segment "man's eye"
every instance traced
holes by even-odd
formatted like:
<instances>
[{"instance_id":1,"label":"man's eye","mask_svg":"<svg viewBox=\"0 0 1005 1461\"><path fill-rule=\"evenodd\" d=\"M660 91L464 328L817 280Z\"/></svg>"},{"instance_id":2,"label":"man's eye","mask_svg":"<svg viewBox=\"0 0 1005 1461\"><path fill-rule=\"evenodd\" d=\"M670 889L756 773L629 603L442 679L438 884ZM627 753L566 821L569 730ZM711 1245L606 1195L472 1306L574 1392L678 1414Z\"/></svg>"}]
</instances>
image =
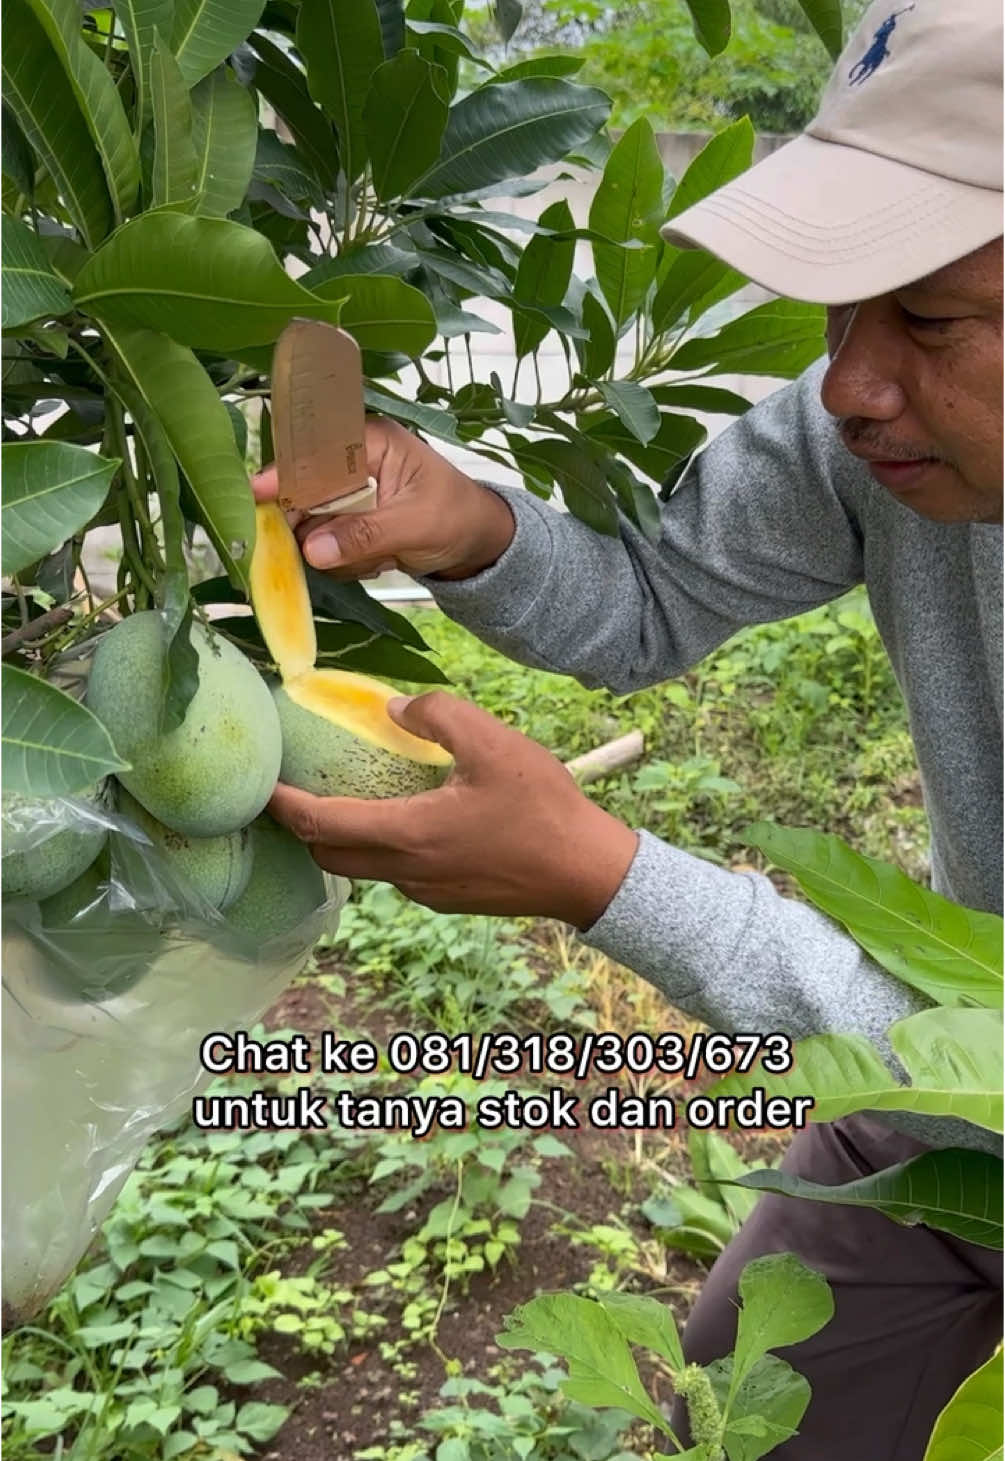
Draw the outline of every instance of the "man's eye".
<instances>
[{"instance_id":1,"label":"man's eye","mask_svg":"<svg viewBox=\"0 0 1005 1461\"><path fill-rule=\"evenodd\" d=\"M924 316L913 313L901 305L901 311L904 318L911 327L921 329L930 329L949 326L957 322L958 317L948 316Z\"/></svg>"}]
</instances>

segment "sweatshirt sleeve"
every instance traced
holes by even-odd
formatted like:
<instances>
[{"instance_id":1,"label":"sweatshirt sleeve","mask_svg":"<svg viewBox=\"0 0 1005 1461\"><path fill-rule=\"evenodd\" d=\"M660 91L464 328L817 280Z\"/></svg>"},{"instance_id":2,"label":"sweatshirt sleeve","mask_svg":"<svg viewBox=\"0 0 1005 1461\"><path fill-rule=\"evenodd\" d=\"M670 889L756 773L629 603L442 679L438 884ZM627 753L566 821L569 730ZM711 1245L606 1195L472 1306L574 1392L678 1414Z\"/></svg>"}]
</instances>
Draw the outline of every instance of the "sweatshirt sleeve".
<instances>
[{"instance_id":1,"label":"sweatshirt sleeve","mask_svg":"<svg viewBox=\"0 0 1005 1461\"><path fill-rule=\"evenodd\" d=\"M663 508L660 541L652 544L621 515L618 537L607 537L520 489L493 487L509 503L516 522L515 538L494 566L458 583L422 579L443 610L486 642L519 662L573 676L586 686L626 693L679 675L744 626L792 616L836 597L863 579L862 545L855 514L834 485L851 462L818 399L822 362L749 411L698 456Z\"/></svg>"}]
</instances>

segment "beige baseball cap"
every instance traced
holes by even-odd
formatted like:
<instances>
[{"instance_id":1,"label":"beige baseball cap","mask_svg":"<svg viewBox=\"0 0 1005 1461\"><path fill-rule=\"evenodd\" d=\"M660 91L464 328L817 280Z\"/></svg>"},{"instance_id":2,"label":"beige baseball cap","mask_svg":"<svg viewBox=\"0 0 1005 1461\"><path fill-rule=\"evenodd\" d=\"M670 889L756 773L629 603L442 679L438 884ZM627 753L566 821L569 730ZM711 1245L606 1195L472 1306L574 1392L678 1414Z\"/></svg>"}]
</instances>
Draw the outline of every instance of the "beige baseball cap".
<instances>
[{"instance_id":1,"label":"beige baseball cap","mask_svg":"<svg viewBox=\"0 0 1005 1461\"><path fill-rule=\"evenodd\" d=\"M827 304L848 303L898 289L977 249L1002 233L1002 0L879 0L871 5L838 60L814 120L801 136L665 224L661 234L675 246L705 248L767 289L797 299Z\"/></svg>"}]
</instances>

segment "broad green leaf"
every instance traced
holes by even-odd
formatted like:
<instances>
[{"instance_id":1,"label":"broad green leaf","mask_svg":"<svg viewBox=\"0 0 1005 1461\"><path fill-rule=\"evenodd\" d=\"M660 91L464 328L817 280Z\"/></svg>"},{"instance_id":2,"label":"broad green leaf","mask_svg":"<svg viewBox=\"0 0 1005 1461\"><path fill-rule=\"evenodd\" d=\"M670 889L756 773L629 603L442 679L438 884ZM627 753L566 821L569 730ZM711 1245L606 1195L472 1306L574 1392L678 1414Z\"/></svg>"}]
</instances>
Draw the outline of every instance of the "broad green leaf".
<instances>
[{"instance_id":1,"label":"broad green leaf","mask_svg":"<svg viewBox=\"0 0 1005 1461\"><path fill-rule=\"evenodd\" d=\"M367 409L381 415L385 415L456 445L462 445L457 433L456 417L450 411L421 402L412 401L393 395L389 391L367 386L363 389Z\"/></svg>"},{"instance_id":2,"label":"broad green leaf","mask_svg":"<svg viewBox=\"0 0 1005 1461\"><path fill-rule=\"evenodd\" d=\"M584 374L589 378L596 379L608 373L615 361L617 343L614 325L606 306L595 294L588 290L584 293L582 305L582 321L589 337L584 342L574 341L578 359Z\"/></svg>"},{"instance_id":3,"label":"broad green leaf","mask_svg":"<svg viewBox=\"0 0 1005 1461\"><path fill-rule=\"evenodd\" d=\"M411 182L433 165L438 157L448 113L446 73L412 50L403 50L374 70L364 109L364 122L374 188L378 199L385 201L404 193Z\"/></svg>"},{"instance_id":4,"label":"broad green leaf","mask_svg":"<svg viewBox=\"0 0 1005 1461\"><path fill-rule=\"evenodd\" d=\"M662 221L664 169L652 129L647 119L641 118L628 129L611 152L590 208L589 221L591 229L612 240L611 244L596 242L592 245L597 281L619 327L635 313L652 283L658 260L658 228ZM617 246L633 239L646 246L636 251Z\"/></svg>"},{"instance_id":5,"label":"broad green leaf","mask_svg":"<svg viewBox=\"0 0 1005 1461\"><path fill-rule=\"evenodd\" d=\"M600 1296L599 1302L614 1322L617 1329L630 1344L645 1347L666 1359L674 1372L682 1371L686 1363L677 1327L670 1306L661 1300L647 1296L615 1292Z\"/></svg>"},{"instance_id":6,"label":"broad green leaf","mask_svg":"<svg viewBox=\"0 0 1005 1461\"><path fill-rule=\"evenodd\" d=\"M309 92L334 123L339 137L341 167L348 181L353 182L363 172L367 159L364 107L373 74L385 59L379 18L374 0L302 0L297 26L297 47L305 62Z\"/></svg>"},{"instance_id":7,"label":"broad green leaf","mask_svg":"<svg viewBox=\"0 0 1005 1461\"><path fill-rule=\"evenodd\" d=\"M713 57L721 53L727 46L731 32L731 12L729 0L684 0L691 14L694 31L696 37L709 56Z\"/></svg>"},{"instance_id":8,"label":"broad green leaf","mask_svg":"<svg viewBox=\"0 0 1005 1461\"><path fill-rule=\"evenodd\" d=\"M190 87L214 70L246 39L257 24L264 8L265 0L175 0L171 45L183 75Z\"/></svg>"},{"instance_id":9,"label":"broad green leaf","mask_svg":"<svg viewBox=\"0 0 1005 1461\"><path fill-rule=\"evenodd\" d=\"M965 1241L996 1249L1003 1247L1003 1208L1002 1163L1000 1157L976 1150L950 1148L930 1151L898 1165L840 1185L828 1185L807 1180L784 1171L769 1170L749 1172L734 1179L742 1187L834 1204L873 1208L906 1226L921 1224L950 1233Z\"/></svg>"},{"instance_id":10,"label":"broad green leaf","mask_svg":"<svg viewBox=\"0 0 1005 1461\"><path fill-rule=\"evenodd\" d=\"M102 163L81 110L67 84L66 75L44 29L25 0L8 0L4 16L5 42L0 60L2 64L4 100L49 174L71 218L90 248L96 246L114 227L114 211Z\"/></svg>"},{"instance_id":11,"label":"broad green leaf","mask_svg":"<svg viewBox=\"0 0 1005 1461\"><path fill-rule=\"evenodd\" d=\"M153 49L153 36L156 29L165 40L171 36L174 0L115 0L114 10L127 42L136 92L136 113L142 128L150 114L149 68Z\"/></svg>"},{"instance_id":12,"label":"broad green leaf","mask_svg":"<svg viewBox=\"0 0 1005 1461\"><path fill-rule=\"evenodd\" d=\"M2 573L14 575L52 551L83 528L101 507L120 463L119 459L106 459L80 446L56 442L5 442L2 447L3 487L2 518Z\"/></svg>"},{"instance_id":13,"label":"broad green leaf","mask_svg":"<svg viewBox=\"0 0 1005 1461\"><path fill-rule=\"evenodd\" d=\"M254 502L244 464L238 452L229 416L207 373L191 351L164 336L151 331L122 327L104 328L123 370L159 423L186 478L203 523L233 583L247 592L249 563L255 540Z\"/></svg>"},{"instance_id":14,"label":"broad green leaf","mask_svg":"<svg viewBox=\"0 0 1005 1461\"><path fill-rule=\"evenodd\" d=\"M2 160L2 171L20 193L30 198L34 193L36 163L30 147L14 115L4 102L2 109L2 122L0 126L0 156Z\"/></svg>"},{"instance_id":15,"label":"broad green leaf","mask_svg":"<svg viewBox=\"0 0 1005 1461\"><path fill-rule=\"evenodd\" d=\"M384 54L389 59L398 53L405 45L405 27L404 0L376 0Z\"/></svg>"},{"instance_id":16,"label":"broad green leaf","mask_svg":"<svg viewBox=\"0 0 1005 1461\"><path fill-rule=\"evenodd\" d=\"M596 132L606 121L610 107L609 98L601 91L554 78L540 77L484 88L470 94L451 108L438 162L410 185L409 194L437 198L480 190L509 178L525 178L545 163L557 161Z\"/></svg>"},{"instance_id":17,"label":"broad green leaf","mask_svg":"<svg viewBox=\"0 0 1005 1461\"><path fill-rule=\"evenodd\" d=\"M668 221L750 168L752 162L755 134L749 118L744 116L713 136L688 166L674 190L667 213Z\"/></svg>"},{"instance_id":18,"label":"broad green leaf","mask_svg":"<svg viewBox=\"0 0 1005 1461\"><path fill-rule=\"evenodd\" d=\"M747 839L777 865L792 874L808 897L827 914L841 922L856 941L889 972L944 1006L973 1003L1000 1009L1003 1003L1003 922L1000 916L963 907L915 883L895 866L857 853L836 836L758 823L747 830Z\"/></svg>"},{"instance_id":19,"label":"broad green leaf","mask_svg":"<svg viewBox=\"0 0 1005 1461\"><path fill-rule=\"evenodd\" d=\"M0 269L2 273L2 328L13 329L34 320L66 314L73 306L65 285L53 269L36 233L18 219L5 216L0 241Z\"/></svg>"},{"instance_id":20,"label":"broad green leaf","mask_svg":"<svg viewBox=\"0 0 1005 1461\"><path fill-rule=\"evenodd\" d=\"M434 37L443 50L462 57L480 67L493 70L490 62L477 50L472 41L455 26L435 21L419 21L406 16L406 28L417 37Z\"/></svg>"},{"instance_id":21,"label":"broad green leaf","mask_svg":"<svg viewBox=\"0 0 1005 1461\"><path fill-rule=\"evenodd\" d=\"M654 398L646 388L639 383L625 380L598 383L597 387L606 404L618 417L622 423L641 443L645 444L652 440L659 430L661 422L661 416Z\"/></svg>"},{"instance_id":22,"label":"broad green leaf","mask_svg":"<svg viewBox=\"0 0 1005 1461\"><path fill-rule=\"evenodd\" d=\"M949 1095L947 1114L957 1115L1000 1133L1003 1129L1002 1015L1000 1010L935 1007L896 1022L889 1031L891 1046L910 1074L914 1089L936 1093L946 1091Z\"/></svg>"},{"instance_id":23,"label":"broad green leaf","mask_svg":"<svg viewBox=\"0 0 1005 1461\"><path fill-rule=\"evenodd\" d=\"M999 1461L1002 1456L1002 1428L1003 1352L1000 1344L995 1353L962 1383L938 1417L925 1453L924 1461Z\"/></svg>"},{"instance_id":24,"label":"broad green leaf","mask_svg":"<svg viewBox=\"0 0 1005 1461\"><path fill-rule=\"evenodd\" d=\"M430 658L415 652L396 638L353 622L337 623L315 619L318 647L317 666L350 669L394 680L422 684L451 684L450 680ZM251 615L213 620L217 628L242 642L247 651L267 662L272 662L254 619Z\"/></svg>"},{"instance_id":25,"label":"broad green leaf","mask_svg":"<svg viewBox=\"0 0 1005 1461\"><path fill-rule=\"evenodd\" d=\"M203 215L224 217L240 206L247 191L255 164L258 139L257 112L251 93L240 84L229 67L218 67L192 90L193 138L197 163L196 181L197 211Z\"/></svg>"},{"instance_id":26,"label":"broad green leaf","mask_svg":"<svg viewBox=\"0 0 1005 1461\"><path fill-rule=\"evenodd\" d=\"M523 5L520 0L493 0L492 7L496 24L504 45L508 45L523 19Z\"/></svg>"},{"instance_id":27,"label":"broad green leaf","mask_svg":"<svg viewBox=\"0 0 1005 1461\"><path fill-rule=\"evenodd\" d=\"M843 21L841 0L798 0L800 6L826 47L832 59L836 60L841 52L843 44Z\"/></svg>"},{"instance_id":28,"label":"broad green leaf","mask_svg":"<svg viewBox=\"0 0 1005 1461\"><path fill-rule=\"evenodd\" d=\"M155 31L150 63L150 89L154 136L154 147L151 180L152 206L179 205L195 207L198 191L198 170L193 135L193 116L189 88L174 56L159 33Z\"/></svg>"},{"instance_id":29,"label":"broad green leaf","mask_svg":"<svg viewBox=\"0 0 1005 1461\"><path fill-rule=\"evenodd\" d=\"M637 466L655 483L662 484L681 462L689 458L704 441L707 434L706 428L692 417L662 411L659 430L649 442L643 443L615 417L607 416L594 423L588 423L588 434L612 450L620 453Z\"/></svg>"},{"instance_id":30,"label":"broad green leaf","mask_svg":"<svg viewBox=\"0 0 1005 1461\"><path fill-rule=\"evenodd\" d=\"M666 1433L667 1422L643 1389L630 1348L613 1319L598 1303L567 1292L540 1295L504 1316L505 1331L495 1336L496 1344L505 1349L524 1349L556 1355L567 1362L570 1377L561 1386L566 1395L595 1407L618 1406Z\"/></svg>"},{"instance_id":31,"label":"broad green leaf","mask_svg":"<svg viewBox=\"0 0 1005 1461\"><path fill-rule=\"evenodd\" d=\"M725 325L714 335L685 341L672 355L668 368L677 371L690 371L707 367L706 373L753 374L794 378L816 360L825 348L824 332L825 314L821 306L786 300L774 300L758 306Z\"/></svg>"},{"instance_id":32,"label":"broad green leaf","mask_svg":"<svg viewBox=\"0 0 1005 1461\"><path fill-rule=\"evenodd\" d=\"M561 78L573 75L580 71L585 63L585 57L565 54L556 54L527 58L501 70L485 84L518 80L538 76L547 76Z\"/></svg>"},{"instance_id":33,"label":"broad green leaf","mask_svg":"<svg viewBox=\"0 0 1005 1461\"><path fill-rule=\"evenodd\" d=\"M729 1461L758 1461L761 1456L769 1456L785 1441L795 1434L810 1402L811 1392L808 1382L785 1361L773 1354L766 1354L755 1364L733 1396L725 1429L724 1442ZM706 1369L721 1408L727 1404L733 1371L733 1356L711 1362Z\"/></svg>"},{"instance_id":34,"label":"broad green leaf","mask_svg":"<svg viewBox=\"0 0 1005 1461\"><path fill-rule=\"evenodd\" d=\"M91 712L60 689L6 663L0 669L3 756L2 767L5 791L44 796L73 796L88 789L105 776L128 769L128 764L118 756L107 730Z\"/></svg>"},{"instance_id":35,"label":"broad green leaf","mask_svg":"<svg viewBox=\"0 0 1005 1461\"><path fill-rule=\"evenodd\" d=\"M248 43L258 58L253 83L289 128L316 176L327 186L334 186L338 170L338 145L332 127L310 96L304 75L283 51L257 31L249 37Z\"/></svg>"},{"instance_id":36,"label":"broad green leaf","mask_svg":"<svg viewBox=\"0 0 1005 1461\"><path fill-rule=\"evenodd\" d=\"M524 304L556 307L562 304L569 286L574 263L575 241L573 237L555 238L554 233L575 229L574 220L567 202L563 198L550 205L541 213L538 223L545 232L534 235L522 251L513 287L513 298ZM536 350L548 333L549 323L539 316L526 313L514 314L514 336L517 359Z\"/></svg>"},{"instance_id":37,"label":"broad green leaf","mask_svg":"<svg viewBox=\"0 0 1005 1461\"><path fill-rule=\"evenodd\" d=\"M747 412L752 403L744 397L734 392L711 386L684 383L679 385L673 384L660 384L649 387L650 392L660 405L692 409L712 414L723 414L738 415Z\"/></svg>"},{"instance_id":38,"label":"broad green leaf","mask_svg":"<svg viewBox=\"0 0 1005 1461\"><path fill-rule=\"evenodd\" d=\"M340 306L337 301L321 301L287 275L268 241L254 230L231 221L164 212L144 215L131 221L90 258L76 279L74 296L77 306L108 322L164 331L180 344L231 353L245 346L271 344L293 316L305 316L338 322Z\"/></svg>"},{"instance_id":39,"label":"broad green leaf","mask_svg":"<svg viewBox=\"0 0 1005 1461\"><path fill-rule=\"evenodd\" d=\"M332 296L344 301L340 318L340 325L353 335L363 349L419 356L436 336L436 322L432 308L426 296L400 279L385 275L367 273L358 275L340 274L316 287L315 296L320 299Z\"/></svg>"},{"instance_id":40,"label":"broad green leaf","mask_svg":"<svg viewBox=\"0 0 1005 1461\"><path fill-rule=\"evenodd\" d=\"M617 534L618 520L615 500L598 461L586 451L570 442L556 437L533 441L525 455L526 460L545 465L561 490L564 502L571 512L599 532L612 536Z\"/></svg>"},{"instance_id":41,"label":"broad green leaf","mask_svg":"<svg viewBox=\"0 0 1005 1461\"><path fill-rule=\"evenodd\" d=\"M693 309L698 313L706 303L717 302L738 290L746 282L743 276L703 250L688 250L676 252L653 298L651 313L654 332L659 335L673 328Z\"/></svg>"},{"instance_id":42,"label":"broad green leaf","mask_svg":"<svg viewBox=\"0 0 1005 1461\"><path fill-rule=\"evenodd\" d=\"M760 1359L770 1350L799 1343L821 1330L834 1314L834 1303L828 1283L821 1274L807 1267L792 1253L780 1253L754 1259L742 1270L737 1284L741 1302L727 1406L731 1404L740 1386Z\"/></svg>"},{"instance_id":43,"label":"broad green leaf","mask_svg":"<svg viewBox=\"0 0 1005 1461\"><path fill-rule=\"evenodd\" d=\"M64 89L72 94L97 149L105 175L116 222L120 222L135 202L139 186L139 155L117 88L110 73L82 39L80 10L74 0L27 0L36 19L47 35L64 75Z\"/></svg>"},{"instance_id":44,"label":"broad green leaf","mask_svg":"<svg viewBox=\"0 0 1005 1461\"><path fill-rule=\"evenodd\" d=\"M421 652L430 648L411 621L388 608L366 592L360 583L337 581L305 564L305 569L312 606L321 619L317 620L322 640L335 626L330 625L325 629L321 620L337 620L339 629L343 627L342 620L360 626L366 633L387 636ZM245 603L247 598L225 578L216 578L193 586L192 597L199 604ZM343 647L343 641L327 641L334 650Z\"/></svg>"},{"instance_id":45,"label":"broad green leaf","mask_svg":"<svg viewBox=\"0 0 1005 1461\"><path fill-rule=\"evenodd\" d=\"M659 502L652 488L636 476L624 461L612 456L606 458L602 466L608 481L614 489L622 511L644 534L650 543L658 543L662 529L662 523Z\"/></svg>"},{"instance_id":46,"label":"broad green leaf","mask_svg":"<svg viewBox=\"0 0 1005 1461\"><path fill-rule=\"evenodd\" d=\"M322 207L323 199L317 175L312 171L297 148L280 140L276 133L267 129L261 129L258 134L252 174L253 181L267 183L278 189L285 197L302 205ZM368 249L348 250L338 258L344 263L347 255L367 255Z\"/></svg>"}]
</instances>

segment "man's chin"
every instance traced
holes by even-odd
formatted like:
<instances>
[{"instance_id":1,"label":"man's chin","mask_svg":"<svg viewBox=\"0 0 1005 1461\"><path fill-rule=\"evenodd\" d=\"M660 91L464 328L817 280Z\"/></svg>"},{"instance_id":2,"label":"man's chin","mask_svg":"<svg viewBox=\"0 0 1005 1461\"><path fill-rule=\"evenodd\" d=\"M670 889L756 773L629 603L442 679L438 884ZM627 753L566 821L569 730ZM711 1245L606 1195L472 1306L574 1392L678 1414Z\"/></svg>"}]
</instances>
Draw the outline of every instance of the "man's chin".
<instances>
[{"instance_id":1,"label":"man's chin","mask_svg":"<svg viewBox=\"0 0 1005 1461\"><path fill-rule=\"evenodd\" d=\"M968 483L955 468L937 460L913 463L868 464L870 474L876 482L906 507L929 520L949 524L980 523L1000 523L1002 519L1002 493L984 492Z\"/></svg>"}]
</instances>

